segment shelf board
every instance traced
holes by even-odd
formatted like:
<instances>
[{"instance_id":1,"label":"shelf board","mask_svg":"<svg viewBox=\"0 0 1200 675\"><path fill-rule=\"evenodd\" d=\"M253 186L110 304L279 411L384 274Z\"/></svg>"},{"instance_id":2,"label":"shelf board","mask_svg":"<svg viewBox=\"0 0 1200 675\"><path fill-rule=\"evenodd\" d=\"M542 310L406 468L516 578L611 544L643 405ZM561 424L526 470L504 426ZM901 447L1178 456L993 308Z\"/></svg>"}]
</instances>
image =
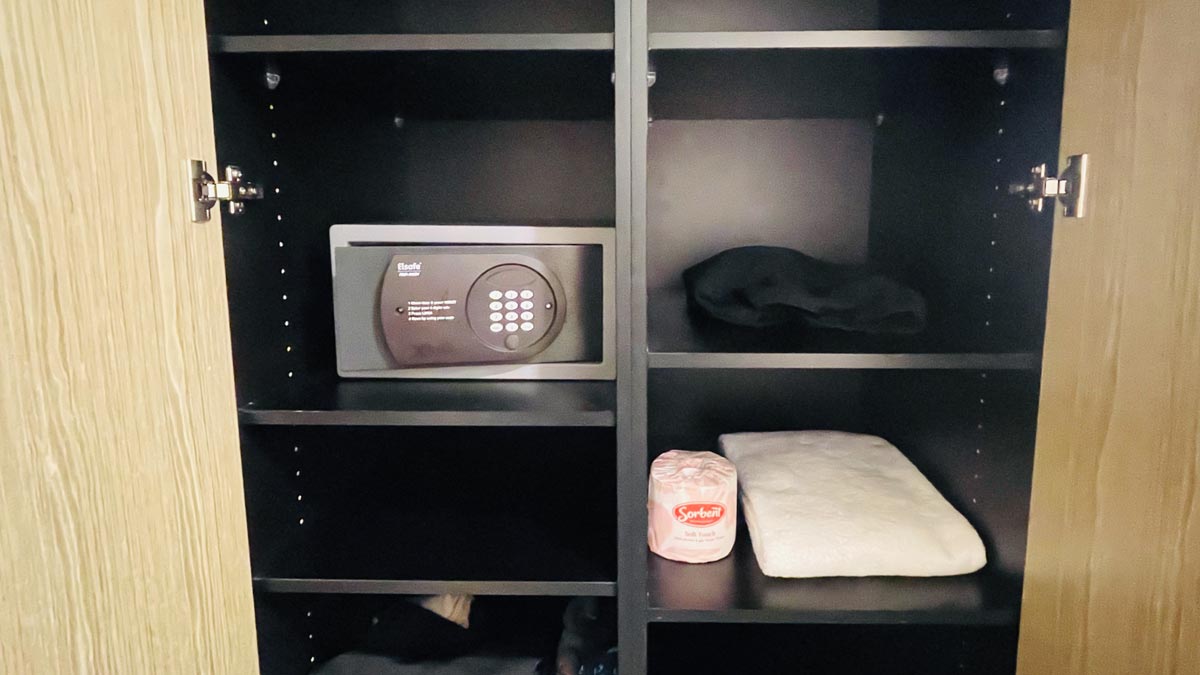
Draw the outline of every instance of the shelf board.
<instances>
[{"instance_id":1,"label":"shelf board","mask_svg":"<svg viewBox=\"0 0 1200 675\"><path fill-rule=\"evenodd\" d=\"M961 348L972 343L969 338L935 326L918 336L875 336L806 327L751 329L728 325L691 316L683 290L651 291L648 314L650 318L648 366L655 369L746 368L769 369L937 369L960 370L1035 370L1040 367L1040 354L1032 350L1009 350L986 352Z\"/></svg>"},{"instance_id":2,"label":"shelf board","mask_svg":"<svg viewBox=\"0 0 1200 675\"><path fill-rule=\"evenodd\" d=\"M825 30L819 31L678 32L655 32L650 34L649 45L652 50L776 49L875 49L898 48L971 48L1054 49L1064 45L1064 33L1058 30Z\"/></svg>"},{"instance_id":3,"label":"shelf board","mask_svg":"<svg viewBox=\"0 0 1200 675\"><path fill-rule=\"evenodd\" d=\"M461 594L496 596L586 596L609 597L615 596L615 581L523 581L501 580L409 580L387 579L350 579L254 577L255 587L261 591L273 593L424 595Z\"/></svg>"},{"instance_id":4,"label":"shelf board","mask_svg":"<svg viewBox=\"0 0 1200 675\"><path fill-rule=\"evenodd\" d=\"M611 381L434 381L373 380L369 381L340 381L305 387L302 395L282 400L259 400L246 402L238 409L241 423L255 425L441 426L610 427L615 425L615 387Z\"/></svg>"},{"instance_id":5,"label":"shelf board","mask_svg":"<svg viewBox=\"0 0 1200 675\"><path fill-rule=\"evenodd\" d=\"M433 51L531 51L582 50L598 51L613 50L613 33L493 33L489 34L332 34L308 35L209 35L210 48L213 53L346 52Z\"/></svg>"},{"instance_id":6,"label":"shelf board","mask_svg":"<svg viewBox=\"0 0 1200 675\"><path fill-rule=\"evenodd\" d=\"M272 544L272 554L259 557L255 571L256 586L263 591L281 593L407 594L466 593L484 595L613 595L615 591L615 561L610 540L575 536L575 532L545 525L533 517L506 513L480 514L468 506L462 514L429 503L427 497L414 504L342 495L340 503L329 494L309 491L306 495L312 503L322 502L325 510L306 511L305 535ZM590 519L582 526L597 527Z\"/></svg>"},{"instance_id":7,"label":"shelf board","mask_svg":"<svg viewBox=\"0 0 1200 675\"><path fill-rule=\"evenodd\" d=\"M649 367L658 369L739 368L780 369L943 369L966 370L1032 370L1038 368L1039 360L1036 354L1027 352L1015 353L956 353L952 354L926 353L733 353L654 352L649 355Z\"/></svg>"},{"instance_id":8,"label":"shelf board","mask_svg":"<svg viewBox=\"0 0 1200 675\"><path fill-rule=\"evenodd\" d=\"M794 623L1000 625L1015 625L1019 617L1020 580L988 571L957 577L919 578L885 577L800 579L777 579L764 576L759 568L744 527L732 554L724 560L701 565L672 562L649 553L648 585L649 599L648 622L723 623Z\"/></svg>"}]
</instances>

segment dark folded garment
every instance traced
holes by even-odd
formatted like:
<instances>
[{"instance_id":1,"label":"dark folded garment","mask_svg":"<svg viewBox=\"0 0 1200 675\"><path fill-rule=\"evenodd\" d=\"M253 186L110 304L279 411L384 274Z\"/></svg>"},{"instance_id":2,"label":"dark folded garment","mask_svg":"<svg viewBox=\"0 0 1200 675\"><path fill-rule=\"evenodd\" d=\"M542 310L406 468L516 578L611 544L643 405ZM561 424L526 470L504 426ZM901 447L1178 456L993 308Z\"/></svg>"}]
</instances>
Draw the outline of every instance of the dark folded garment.
<instances>
[{"instance_id":1,"label":"dark folded garment","mask_svg":"<svg viewBox=\"0 0 1200 675\"><path fill-rule=\"evenodd\" d=\"M452 659L411 663L400 662L387 656L357 652L350 652L338 656L323 665L316 671L315 675L535 675L539 660L532 658L477 656L465 656Z\"/></svg>"},{"instance_id":2,"label":"dark folded garment","mask_svg":"<svg viewBox=\"0 0 1200 675\"><path fill-rule=\"evenodd\" d=\"M926 302L918 292L864 266L840 265L821 261L795 250L779 247L751 246L726 250L686 270L683 275L690 307L708 316L732 324L751 327L763 327L798 322L809 325L868 333L912 334L923 330L926 318Z\"/></svg>"},{"instance_id":3,"label":"dark folded garment","mask_svg":"<svg viewBox=\"0 0 1200 675\"><path fill-rule=\"evenodd\" d=\"M401 661L418 661L430 659L445 659L466 655L479 648L484 636L477 630L468 630L417 605L406 601L400 601L374 616L363 646L363 652L387 655Z\"/></svg>"}]
</instances>

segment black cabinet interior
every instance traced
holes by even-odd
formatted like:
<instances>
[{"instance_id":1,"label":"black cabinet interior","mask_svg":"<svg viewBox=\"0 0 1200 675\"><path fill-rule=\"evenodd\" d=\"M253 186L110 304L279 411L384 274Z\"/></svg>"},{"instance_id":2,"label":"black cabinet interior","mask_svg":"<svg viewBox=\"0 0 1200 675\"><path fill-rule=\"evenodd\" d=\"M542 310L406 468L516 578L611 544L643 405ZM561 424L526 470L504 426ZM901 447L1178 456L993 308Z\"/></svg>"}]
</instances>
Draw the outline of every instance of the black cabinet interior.
<instances>
[{"instance_id":1,"label":"black cabinet interior","mask_svg":"<svg viewBox=\"0 0 1200 675\"><path fill-rule=\"evenodd\" d=\"M534 0L457 0L450 2L439 0L356 0L352 2L329 2L325 0L208 0L209 31L215 34L366 34L399 33L422 34L501 33L558 33L609 32L613 31L614 15L611 3L594 0L565 0L551 4Z\"/></svg>"},{"instance_id":2,"label":"black cabinet interior","mask_svg":"<svg viewBox=\"0 0 1200 675\"><path fill-rule=\"evenodd\" d=\"M400 589L407 583L431 580L472 582L480 591L506 592L505 582L517 582L512 589L543 581L546 594L567 594L574 587L591 591L579 595L611 594L615 573L615 476L612 430L471 428L311 427L298 434L292 427L247 427L243 439L253 569L260 584L273 589L350 586L367 589L372 585L349 582L381 581L374 587ZM324 583L296 583L303 578Z\"/></svg>"},{"instance_id":3,"label":"black cabinet interior","mask_svg":"<svg viewBox=\"0 0 1200 675\"><path fill-rule=\"evenodd\" d=\"M537 655L555 644L568 596L617 596L625 673L1005 673L1014 670L1053 214L1035 214L1008 191L1038 163L1057 164L1067 2L918 0L648 0L512 2L206 0L218 163L235 164L266 187L266 197L223 225L262 673L303 674L358 644L373 615L406 596L455 592L500 597L512 617L512 650ZM356 221L612 227L618 244L618 377L608 382L343 381L335 377L328 227ZM713 449L721 432L831 428L877 434L896 444L981 533L989 564L977 574L945 579L769 579L760 573L744 527L731 558L703 566L657 559L645 549L646 465L668 448ZM929 328L913 336L864 335L795 325L751 331L689 314L679 275L686 267L731 246L785 245L834 262L867 264L921 291L929 305Z\"/></svg>"}]
</instances>

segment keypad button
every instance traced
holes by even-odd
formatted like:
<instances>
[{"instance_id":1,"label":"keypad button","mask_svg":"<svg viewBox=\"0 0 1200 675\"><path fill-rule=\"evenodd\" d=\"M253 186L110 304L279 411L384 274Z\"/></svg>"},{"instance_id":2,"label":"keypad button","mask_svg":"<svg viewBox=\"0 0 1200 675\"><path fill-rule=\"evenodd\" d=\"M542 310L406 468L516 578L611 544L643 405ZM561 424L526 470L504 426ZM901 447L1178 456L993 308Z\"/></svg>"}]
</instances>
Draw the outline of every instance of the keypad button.
<instances>
[{"instance_id":1,"label":"keypad button","mask_svg":"<svg viewBox=\"0 0 1200 675\"><path fill-rule=\"evenodd\" d=\"M497 300L501 299L503 295L501 291L497 290L494 290L489 293L489 298L493 300Z\"/></svg>"},{"instance_id":2,"label":"keypad button","mask_svg":"<svg viewBox=\"0 0 1200 675\"><path fill-rule=\"evenodd\" d=\"M502 324L498 323L491 323L490 328L491 332L496 333L501 332L504 328Z\"/></svg>"},{"instance_id":3,"label":"keypad button","mask_svg":"<svg viewBox=\"0 0 1200 675\"><path fill-rule=\"evenodd\" d=\"M504 318L508 321L515 321L519 318L517 312L508 312Z\"/></svg>"},{"instance_id":4,"label":"keypad button","mask_svg":"<svg viewBox=\"0 0 1200 675\"><path fill-rule=\"evenodd\" d=\"M504 304L504 308L507 310L516 310L518 307L518 303L514 301L509 301Z\"/></svg>"},{"instance_id":5,"label":"keypad button","mask_svg":"<svg viewBox=\"0 0 1200 675\"><path fill-rule=\"evenodd\" d=\"M520 308L523 310L529 310L533 308L533 302L527 300L520 303Z\"/></svg>"},{"instance_id":6,"label":"keypad button","mask_svg":"<svg viewBox=\"0 0 1200 675\"><path fill-rule=\"evenodd\" d=\"M499 312L494 312L489 315L490 321L495 322L501 321L503 318L503 314Z\"/></svg>"},{"instance_id":7,"label":"keypad button","mask_svg":"<svg viewBox=\"0 0 1200 675\"><path fill-rule=\"evenodd\" d=\"M497 311L502 309L504 305L500 302L491 302L489 305L489 309L493 311Z\"/></svg>"},{"instance_id":8,"label":"keypad button","mask_svg":"<svg viewBox=\"0 0 1200 675\"><path fill-rule=\"evenodd\" d=\"M534 296L533 290L525 289L520 292L520 297L523 299L530 299Z\"/></svg>"},{"instance_id":9,"label":"keypad button","mask_svg":"<svg viewBox=\"0 0 1200 675\"><path fill-rule=\"evenodd\" d=\"M529 311L521 312L520 318L524 321L532 321L534 317L533 313Z\"/></svg>"},{"instance_id":10,"label":"keypad button","mask_svg":"<svg viewBox=\"0 0 1200 675\"><path fill-rule=\"evenodd\" d=\"M510 333L518 331L518 325L515 323L507 323L504 327L505 330Z\"/></svg>"},{"instance_id":11,"label":"keypad button","mask_svg":"<svg viewBox=\"0 0 1200 675\"><path fill-rule=\"evenodd\" d=\"M524 332L529 332L533 330L534 326L531 322L526 322L521 324L520 329Z\"/></svg>"},{"instance_id":12,"label":"keypad button","mask_svg":"<svg viewBox=\"0 0 1200 675\"><path fill-rule=\"evenodd\" d=\"M513 290L509 290L504 293L504 297L508 299L517 299L518 295L517 291Z\"/></svg>"}]
</instances>

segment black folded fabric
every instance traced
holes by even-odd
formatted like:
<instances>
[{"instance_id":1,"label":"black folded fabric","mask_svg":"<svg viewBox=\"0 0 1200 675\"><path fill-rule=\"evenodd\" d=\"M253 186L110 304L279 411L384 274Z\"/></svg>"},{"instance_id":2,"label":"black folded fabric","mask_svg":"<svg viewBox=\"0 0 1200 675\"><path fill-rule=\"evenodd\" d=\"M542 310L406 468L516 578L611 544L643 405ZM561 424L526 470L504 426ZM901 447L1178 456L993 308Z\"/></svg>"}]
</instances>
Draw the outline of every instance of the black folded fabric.
<instances>
[{"instance_id":1,"label":"black folded fabric","mask_svg":"<svg viewBox=\"0 0 1200 675\"><path fill-rule=\"evenodd\" d=\"M428 610L407 601L399 601L374 616L362 647L364 652L376 654L385 654L401 661L419 661L429 659L445 659L466 655L479 648L486 635L478 630L468 630Z\"/></svg>"},{"instance_id":2,"label":"black folded fabric","mask_svg":"<svg viewBox=\"0 0 1200 675\"><path fill-rule=\"evenodd\" d=\"M451 659L426 661L417 663L402 662L386 656L361 652L350 652L339 655L321 666L313 675L536 675L539 661L532 658L485 656L464 656Z\"/></svg>"},{"instance_id":3,"label":"black folded fabric","mask_svg":"<svg viewBox=\"0 0 1200 675\"><path fill-rule=\"evenodd\" d=\"M809 325L868 333L913 334L923 330L926 320L926 302L918 292L864 266L842 265L825 262L791 249L779 247L751 246L727 250L687 269L683 275L690 307L715 319L740 326L763 327L799 322Z\"/></svg>"}]
</instances>

